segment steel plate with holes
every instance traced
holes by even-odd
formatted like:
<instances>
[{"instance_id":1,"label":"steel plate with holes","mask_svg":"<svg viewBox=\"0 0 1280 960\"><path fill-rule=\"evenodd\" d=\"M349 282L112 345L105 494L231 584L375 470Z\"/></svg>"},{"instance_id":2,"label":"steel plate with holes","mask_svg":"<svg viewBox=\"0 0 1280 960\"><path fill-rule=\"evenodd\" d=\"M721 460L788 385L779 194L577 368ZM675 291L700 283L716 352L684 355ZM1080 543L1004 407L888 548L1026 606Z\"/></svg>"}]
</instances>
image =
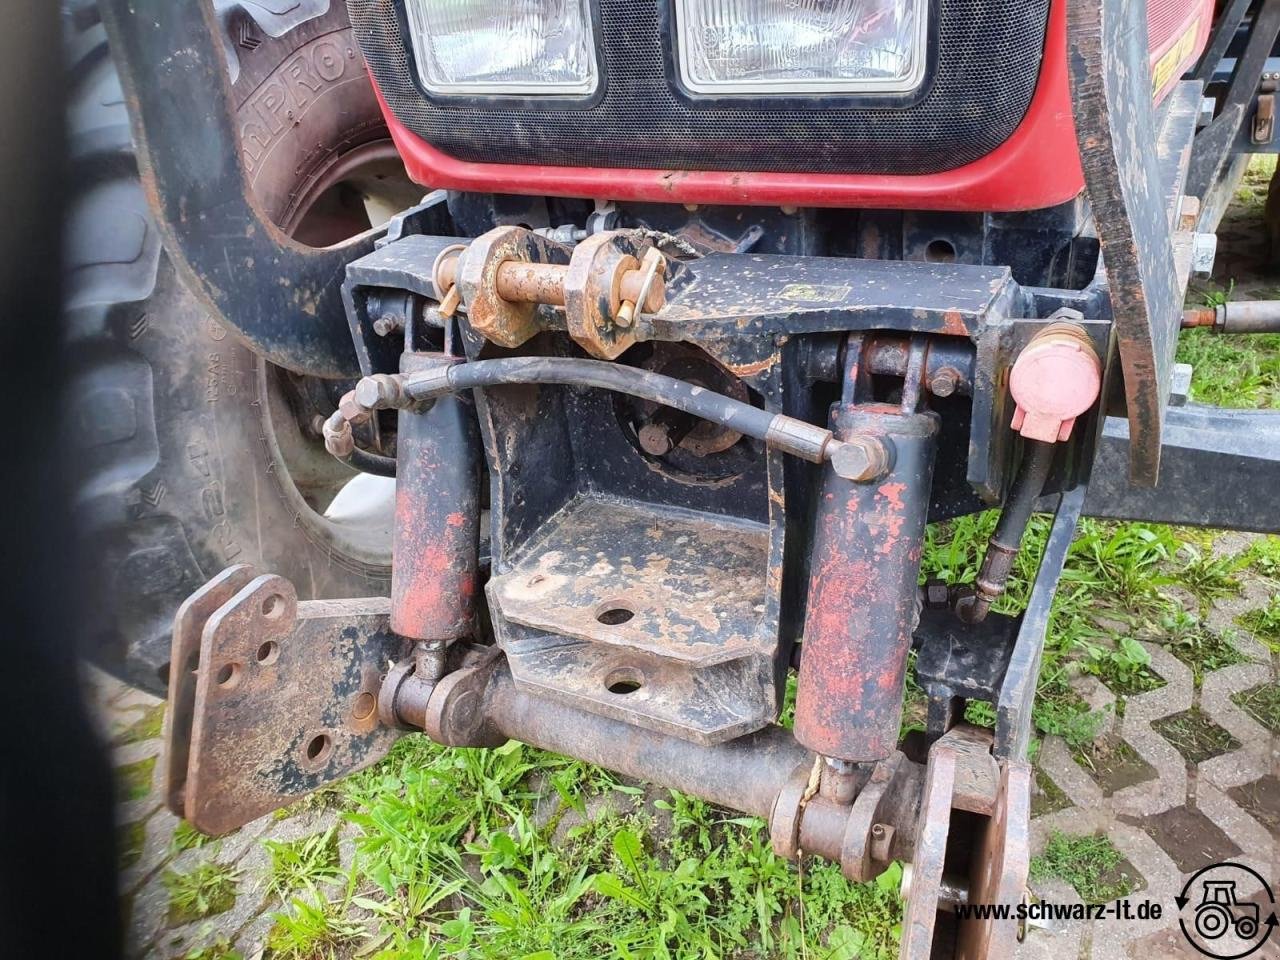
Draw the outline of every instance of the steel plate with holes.
<instances>
[{"instance_id":1,"label":"steel plate with holes","mask_svg":"<svg viewBox=\"0 0 1280 960\"><path fill-rule=\"evenodd\" d=\"M408 653L405 642L388 631L389 601L385 598L298 602L292 584L276 575L252 578L214 610L208 609L218 597L210 593L205 603L189 605L177 626L185 643L199 626L201 640L189 729L185 783L178 783L172 764L183 752L176 721L170 744L170 802L181 796L183 816L204 833L222 834L382 758L400 733L379 726L375 698L388 664Z\"/></svg>"},{"instance_id":2,"label":"steel plate with holes","mask_svg":"<svg viewBox=\"0 0 1280 960\"><path fill-rule=\"evenodd\" d=\"M768 532L764 526L725 518L653 508L638 503L584 498L564 509L511 571L490 581L489 593L504 618L520 625L596 643L626 647L673 660L708 666L758 652L764 611Z\"/></svg>"}]
</instances>

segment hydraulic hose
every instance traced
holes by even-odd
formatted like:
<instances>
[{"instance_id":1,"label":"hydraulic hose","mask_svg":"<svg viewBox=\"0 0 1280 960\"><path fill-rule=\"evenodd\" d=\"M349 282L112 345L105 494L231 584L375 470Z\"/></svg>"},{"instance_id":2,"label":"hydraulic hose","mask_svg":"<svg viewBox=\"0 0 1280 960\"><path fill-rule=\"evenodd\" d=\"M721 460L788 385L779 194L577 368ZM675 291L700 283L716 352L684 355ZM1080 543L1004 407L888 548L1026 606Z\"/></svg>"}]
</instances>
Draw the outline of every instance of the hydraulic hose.
<instances>
[{"instance_id":1,"label":"hydraulic hose","mask_svg":"<svg viewBox=\"0 0 1280 960\"><path fill-rule=\"evenodd\" d=\"M956 606L956 612L964 622L975 623L983 621L994 602L1004 594L1010 574L1036 502L1042 493L1052 467L1057 448L1054 443L1029 440L1012 488L989 543L972 594L960 598Z\"/></svg>"},{"instance_id":2,"label":"hydraulic hose","mask_svg":"<svg viewBox=\"0 0 1280 960\"><path fill-rule=\"evenodd\" d=\"M396 474L396 459L389 457L372 453L357 447L353 447L350 454L343 459L353 467L361 472L382 477L394 478Z\"/></svg>"},{"instance_id":3,"label":"hydraulic hose","mask_svg":"<svg viewBox=\"0 0 1280 960\"><path fill-rule=\"evenodd\" d=\"M818 464L830 458L839 444L830 431L781 414L774 414L691 383L640 369L604 361L570 358L518 357L439 365L433 369L397 378L383 377L366 378L357 389L357 399L367 405L394 406L413 405L456 391L515 384L559 384L600 388L655 402L724 426Z\"/></svg>"}]
</instances>

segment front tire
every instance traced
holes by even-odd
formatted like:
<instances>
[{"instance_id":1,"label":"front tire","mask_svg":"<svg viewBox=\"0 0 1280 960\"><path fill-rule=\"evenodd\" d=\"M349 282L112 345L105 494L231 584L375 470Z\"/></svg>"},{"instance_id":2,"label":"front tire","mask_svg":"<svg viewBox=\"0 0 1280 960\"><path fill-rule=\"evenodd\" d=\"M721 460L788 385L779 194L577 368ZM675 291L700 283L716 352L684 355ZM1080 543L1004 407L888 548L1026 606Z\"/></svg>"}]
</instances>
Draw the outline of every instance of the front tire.
<instances>
[{"instance_id":1,"label":"front tire","mask_svg":"<svg viewBox=\"0 0 1280 960\"><path fill-rule=\"evenodd\" d=\"M244 347L198 304L163 251L134 163L127 115L103 31L90 5L68 15L72 59L71 146L78 189L68 219L67 312L75 370L69 397L72 436L79 442L81 473L76 507L97 561L94 582L86 586L99 617L90 656L107 670L154 693L165 691L173 614L183 599L225 566L244 561L292 580L303 598L370 595L387 591L390 540L385 530L352 527L324 518L324 503L352 474L325 454L313 425L298 420L296 398L308 392ZM236 20L238 71L233 87L255 191L267 214L305 240L332 243L369 225L362 208L338 182L353 156L377 157L369 177L393 178L387 135L341 3L334 3L277 39Z\"/></svg>"}]
</instances>

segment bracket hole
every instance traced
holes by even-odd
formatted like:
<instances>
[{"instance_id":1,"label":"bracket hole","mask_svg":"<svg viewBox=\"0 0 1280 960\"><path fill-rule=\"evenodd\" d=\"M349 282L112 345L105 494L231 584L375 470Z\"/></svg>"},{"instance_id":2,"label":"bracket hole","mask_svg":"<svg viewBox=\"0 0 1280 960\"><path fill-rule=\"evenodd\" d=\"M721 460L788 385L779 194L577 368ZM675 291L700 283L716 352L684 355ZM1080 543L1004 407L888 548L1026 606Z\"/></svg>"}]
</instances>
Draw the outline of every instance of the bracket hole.
<instances>
[{"instance_id":1,"label":"bracket hole","mask_svg":"<svg viewBox=\"0 0 1280 960\"><path fill-rule=\"evenodd\" d=\"M612 671L606 675L604 682L607 690L616 695L628 695L634 693L642 688L644 681L644 676L638 669L623 667Z\"/></svg>"},{"instance_id":2,"label":"bracket hole","mask_svg":"<svg viewBox=\"0 0 1280 960\"><path fill-rule=\"evenodd\" d=\"M936 263L955 263L957 255L956 247L949 241L940 238L930 241L925 250L925 258L927 262Z\"/></svg>"},{"instance_id":3,"label":"bracket hole","mask_svg":"<svg viewBox=\"0 0 1280 960\"><path fill-rule=\"evenodd\" d=\"M240 663L236 662L229 662L223 664L219 669L216 677L216 681L219 687L227 690L234 689L240 681L242 672L242 667Z\"/></svg>"},{"instance_id":4,"label":"bracket hole","mask_svg":"<svg viewBox=\"0 0 1280 960\"><path fill-rule=\"evenodd\" d=\"M269 665L273 663L278 659L280 651L279 644L275 641L266 641L260 645L256 653L256 658L258 663L264 665Z\"/></svg>"},{"instance_id":5,"label":"bracket hole","mask_svg":"<svg viewBox=\"0 0 1280 960\"><path fill-rule=\"evenodd\" d=\"M262 613L265 618L269 620L274 620L279 618L283 614L285 607L284 597L279 594L272 594L263 601L262 608Z\"/></svg>"},{"instance_id":6,"label":"bracket hole","mask_svg":"<svg viewBox=\"0 0 1280 960\"><path fill-rule=\"evenodd\" d=\"M199 665L199 650L195 649L188 656L185 663L185 668L186 672L194 674L198 671ZM167 680L167 675L165 679Z\"/></svg>"},{"instance_id":7,"label":"bracket hole","mask_svg":"<svg viewBox=\"0 0 1280 960\"><path fill-rule=\"evenodd\" d=\"M309 740L305 748L305 758L308 765L314 767L321 765L327 760L332 750L332 739L326 734L318 734Z\"/></svg>"},{"instance_id":8,"label":"bracket hole","mask_svg":"<svg viewBox=\"0 0 1280 960\"><path fill-rule=\"evenodd\" d=\"M546 579L545 575L539 573L532 576L527 582L527 586L532 587L536 586L544 582Z\"/></svg>"},{"instance_id":9,"label":"bracket hole","mask_svg":"<svg viewBox=\"0 0 1280 960\"><path fill-rule=\"evenodd\" d=\"M620 625L632 620L635 614L630 608L616 601L609 601L600 608L596 614L596 621L606 625Z\"/></svg>"},{"instance_id":10,"label":"bracket hole","mask_svg":"<svg viewBox=\"0 0 1280 960\"><path fill-rule=\"evenodd\" d=\"M361 721L368 719L372 714L376 705L376 699L372 693L365 691L358 695L352 707L352 716L354 720Z\"/></svg>"}]
</instances>

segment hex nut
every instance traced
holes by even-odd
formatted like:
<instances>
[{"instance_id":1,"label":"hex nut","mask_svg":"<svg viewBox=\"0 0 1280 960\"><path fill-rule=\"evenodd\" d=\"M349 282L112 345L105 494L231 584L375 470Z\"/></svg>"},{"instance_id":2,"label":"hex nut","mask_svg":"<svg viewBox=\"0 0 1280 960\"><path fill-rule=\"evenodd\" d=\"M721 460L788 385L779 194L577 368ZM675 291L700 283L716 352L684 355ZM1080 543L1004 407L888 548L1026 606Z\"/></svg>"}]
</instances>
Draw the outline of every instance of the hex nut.
<instances>
[{"instance_id":1,"label":"hex nut","mask_svg":"<svg viewBox=\"0 0 1280 960\"><path fill-rule=\"evenodd\" d=\"M353 389L344 394L338 405L338 409L344 419L351 425L359 425L369 421L372 412L358 400Z\"/></svg>"},{"instance_id":2,"label":"hex nut","mask_svg":"<svg viewBox=\"0 0 1280 960\"><path fill-rule=\"evenodd\" d=\"M924 586L924 597L927 607L931 609L946 609L949 604L949 586L945 581L938 579L928 579Z\"/></svg>"}]
</instances>

